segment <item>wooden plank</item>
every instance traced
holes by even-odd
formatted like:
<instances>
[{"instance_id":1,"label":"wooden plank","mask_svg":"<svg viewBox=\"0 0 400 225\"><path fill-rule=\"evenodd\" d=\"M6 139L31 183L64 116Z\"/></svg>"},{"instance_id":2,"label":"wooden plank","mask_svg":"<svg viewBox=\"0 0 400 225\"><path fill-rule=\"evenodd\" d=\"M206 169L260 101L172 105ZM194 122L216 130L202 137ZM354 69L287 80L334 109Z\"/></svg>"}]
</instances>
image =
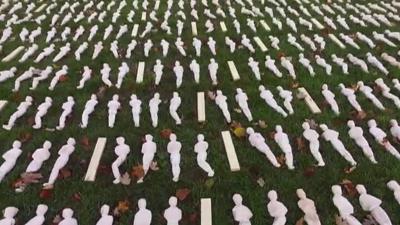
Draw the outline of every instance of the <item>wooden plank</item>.
<instances>
[{"instance_id":1,"label":"wooden plank","mask_svg":"<svg viewBox=\"0 0 400 225\"><path fill-rule=\"evenodd\" d=\"M210 198L202 198L201 201L201 225L212 225L212 202Z\"/></svg>"},{"instance_id":2,"label":"wooden plank","mask_svg":"<svg viewBox=\"0 0 400 225\"><path fill-rule=\"evenodd\" d=\"M207 7L208 7L208 3L207 0L201 0L202 4Z\"/></svg>"},{"instance_id":3,"label":"wooden plank","mask_svg":"<svg viewBox=\"0 0 400 225\"><path fill-rule=\"evenodd\" d=\"M205 103L205 93L203 92L198 92L197 95L197 106L198 122L205 122L206 118Z\"/></svg>"},{"instance_id":4,"label":"wooden plank","mask_svg":"<svg viewBox=\"0 0 400 225\"><path fill-rule=\"evenodd\" d=\"M324 27L319 21L314 18L311 18L311 22L319 29L321 30L325 28Z\"/></svg>"},{"instance_id":5,"label":"wooden plank","mask_svg":"<svg viewBox=\"0 0 400 225\"><path fill-rule=\"evenodd\" d=\"M311 111L312 113L317 114L321 113L321 110L314 100L312 98L308 92L304 87L300 87L299 89L298 87L299 97L299 98L304 99L304 100Z\"/></svg>"},{"instance_id":6,"label":"wooden plank","mask_svg":"<svg viewBox=\"0 0 400 225\"><path fill-rule=\"evenodd\" d=\"M260 20L261 25L263 26L266 31L271 31L271 29L268 24L267 24L265 20Z\"/></svg>"},{"instance_id":7,"label":"wooden plank","mask_svg":"<svg viewBox=\"0 0 400 225\"><path fill-rule=\"evenodd\" d=\"M3 110L8 103L8 101L6 100L0 100L0 112Z\"/></svg>"},{"instance_id":8,"label":"wooden plank","mask_svg":"<svg viewBox=\"0 0 400 225\"><path fill-rule=\"evenodd\" d=\"M225 23L223 22L225 21L221 21L220 24L220 25L222 32L227 32L227 28Z\"/></svg>"},{"instance_id":9,"label":"wooden plank","mask_svg":"<svg viewBox=\"0 0 400 225\"><path fill-rule=\"evenodd\" d=\"M192 34L193 36L197 36L198 35L197 28L197 23L195 22L191 22Z\"/></svg>"},{"instance_id":10,"label":"wooden plank","mask_svg":"<svg viewBox=\"0 0 400 225\"><path fill-rule=\"evenodd\" d=\"M24 46L20 46L18 47L12 51L12 52L2 59L2 62L8 62L12 60L26 48Z\"/></svg>"},{"instance_id":11,"label":"wooden plank","mask_svg":"<svg viewBox=\"0 0 400 225\"><path fill-rule=\"evenodd\" d=\"M160 4L160 0L157 0L155 3L154 9L156 12L159 8Z\"/></svg>"},{"instance_id":12,"label":"wooden plank","mask_svg":"<svg viewBox=\"0 0 400 225\"><path fill-rule=\"evenodd\" d=\"M136 81L136 83L142 83L143 81L144 72L145 66L145 62L141 61L143 62L139 62L138 67Z\"/></svg>"},{"instance_id":13,"label":"wooden plank","mask_svg":"<svg viewBox=\"0 0 400 225\"><path fill-rule=\"evenodd\" d=\"M230 168L232 172L239 171L240 169L239 161L238 160L233 142L231 136L229 129L228 131L222 131L221 133L227 156L230 167Z\"/></svg>"},{"instance_id":14,"label":"wooden plank","mask_svg":"<svg viewBox=\"0 0 400 225\"><path fill-rule=\"evenodd\" d=\"M233 61L228 61L228 66L230 70L232 77L234 81L239 80L240 78L239 74Z\"/></svg>"},{"instance_id":15,"label":"wooden plank","mask_svg":"<svg viewBox=\"0 0 400 225\"><path fill-rule=\"evenodd\" d=\"M138 24L134 24L131 35L132 37L136 37L138 33L139 25Z\"/></svg>"},{"instance_id":16,"label":"wooden plank","mask_svg":"<svg viewBox=\"0 0 400 225\"><path fill-rule=\"evenodd\" d=\"M86 181L95 181L96 176L97 172L97 169L99 165L101 157L105 148L106 142L107 142L107 138L103 137L101 137L97 139L97 142L93 153L84 179Z\"/></svg>"},{"instance_id":17,"label":"wooden plank","mask_svg":"<svg viewBox=\"0 0 400 225\"><path fill-rule=\"evenodd\" d=\"M262 41L258 36L256 36L253 38L256 43L260 48L262 52L266 52L268 49Z\"/></svg>"},{"instance_id":18,"label":"wooden plank","mask_svg":"<svg viewBox=\"0 0 400 225\"><path fill-rule=\"evenodd\" d=\"M33 12L38 13L45 9L47 5L47 3L45 3L43 4L37 8L37 9Z\"/></svg>"},{"instance_id":19,"label":"wooden plank","mask_svg":"<svg viewBox=\"0 0 400 225\"><path fill-rule=\"evenodd\" d=\"M344 49L347 47L333 34L331 33L328 35L331 40L341 48Z\"/></svg>"},{"instance_id":20,"label":"wooden plank","mask_svg":"<svg viewBox=\"0 0 400 225\"><path fill-rule=\"evenodd\" d=\"M141 21L146 21L146 16L147 16L146 12L142 12L141 19Z\"/></svg>"}]
</instances>

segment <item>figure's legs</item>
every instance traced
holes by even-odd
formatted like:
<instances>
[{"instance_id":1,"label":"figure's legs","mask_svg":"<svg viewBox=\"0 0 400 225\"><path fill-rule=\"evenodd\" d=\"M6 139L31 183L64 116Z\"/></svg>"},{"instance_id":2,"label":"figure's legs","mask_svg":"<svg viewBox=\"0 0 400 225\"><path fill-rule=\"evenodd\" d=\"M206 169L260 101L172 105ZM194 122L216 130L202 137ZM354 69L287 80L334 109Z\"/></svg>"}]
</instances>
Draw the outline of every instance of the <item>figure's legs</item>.
<instances>
[{"instance_id":1,"label":"figure's legs","mask_svg":"<svg viewBox=\"0 0 400 225\"><path fill-rule=\"evenodd\" d=\"M293 164L293 156L292 152L285 152L286 164L290 170L293 170L295 168Z\"/></svg>"},{"instance_id":2,"label":"figure's legs","mask_svg":"<svg viewBox=\"0 0 400 225\"><path fill-rule=\"evenodd\" d=\"M116 184L120 183L120 179L121 175L119 170L119 166L123 163L124 160L122 158L118 157L112 164L111 169L112 167L112 172L115 179L113 182L115 184Z\"/></svg>"},{"instance_id":3,"label":"figure's legs","mask_svg":"<svg viewBox=\"0 0 400 225\"><path fill-rule=\"evenodd\" d=\"M293 108L291 104L291 99L287 99L289 100L285 100L284 103L285 108L288 110L289 114L293 114L294 112Z\"/></svg>"},{"instance_id":4,"label":"figure's legs","mask_svg":"<svg viewBox=\"0 0 400 225\"><path fill-rule=\"evenodd\" d=\"M179 125L181 124L181 120L177 112L175 111L177 110L171 110L170 108L170 113L171 117L175 120L176 124Z\"/></svg>"},{"instance_id":5,"label":"figure's legs","mask_svg":"<svg viewBox=\"0 0 400 225\"><path fill-rule=\"evenodd\" d=\"M313 145L310 144L310 149L311 153L316 161L318 162L318 166L322 166L321 167L325 166L325 163L319 150L319 143L317 144L318 143L313 143Z\"/></svg>"},{"instance_id":6,"label":"figure's legs","mask_svg":"<svg viewBox=\"0 0 400 225\"><path fill-rule=\"evenodd\" d=\"M242 107L243 112L247 118L249 122L253 120L252 114L249 108L248 109L248 105L247 107Z\"/></svg>"},{"instance_id":7,"label":"figure's legs","mask_svg":"<svg viewBox=\"0 0 400 225\"><path fill-rule=\"evenodd\" d=\"M153 127L157 127L158 125L158 116L157 112L151 112L151 116L152 122Z\"/></svg>"},{"instance_id":8,"label":"figure's legs","mask_svg":"<svg viewBox=\"0 0 400 225\"><path fill-rule=\"evenodd\" d=\"M132 113L133 115L133 119L135 126L135 127L139 127L140 125L139 113L132 112L134 113Z\"/></svg>"},{"instance_id":9,"label":"figure's legs","mask_svg":"<svg viewBox=\"0 0 400 225\"><path fill-rule=\"evenodd\" d=\"M207 161L202 159L198 159L197 162L200 168L204 170L206 172L207 172L209 177L212 177L214 175L214 171L213 170Z\"/></svg>"},{"instance_id":10,"label":"figure's legs","mask_svg":"<svg viewBox=\"0 0 400 225\"><path fill-rule=\"evenodd\" d=\"M86 111L86 110L84 110L82 116L81 122L81 126L82 128L86 128L88 124L89 114L90 113Z\"/></svg>"},{"instance_id":11,"label":"figure's legs","mask_svg":"<svg viewBox=\"0 0 400 225\"><path fill-rule=\"evenodd\" d=\"M110 113L108 119L108 126L111 128L113 128L115 123L116 115L116 113Z\"/></svg>"}]
</instances>

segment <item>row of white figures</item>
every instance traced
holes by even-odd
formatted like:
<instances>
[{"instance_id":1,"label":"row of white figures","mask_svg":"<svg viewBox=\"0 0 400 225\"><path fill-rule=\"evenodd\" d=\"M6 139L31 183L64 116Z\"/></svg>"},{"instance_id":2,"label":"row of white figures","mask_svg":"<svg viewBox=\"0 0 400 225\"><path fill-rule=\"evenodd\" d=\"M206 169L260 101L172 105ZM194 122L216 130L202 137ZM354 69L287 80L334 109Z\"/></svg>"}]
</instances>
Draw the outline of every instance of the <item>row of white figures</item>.
<instances>
[{"instance_id":1,"label":"row of white figures","mask_svg":"<svg viewBox=\"0 0 400 225\"><path fill-rule=\"evenodd\" d=\"M355 187L359 195L359 202L363 210L371 214L376 221L381 225L391 225L392 223L389 217L382 207L381 208L382 201L376 197L367 193L367 191L364 185L359 184ZM354 209L349 200L346 199L342 194L342 188L338 185L334 185L332 188L333 197L332 199L333 203L338 210L342 220L350 225L361 225L358 219L353 216ZM274 220L272 225L283 225L287 223L286 215L288 211L287 207L281 202L278 200L278 196L276 190L270 190L267 195L269 200L267 205L268 213ZM321 224L315 203L312 199L308 198L303 189L297 189L296 193L299 198L297 205L304 213L304 220L309 225L319 225ZM233 195L233 199L235 206L232 210L234 220L241 225L245 224L250 225L253 214L249 208L242 204L243 200L240 194ZM395 181L390 181L387 185L393 191L397 200L400 190L400 185Z\"/></svg>"},{"instance_id":2,"label":"row of white figures","mask_svg":"<svg viewBox=\"0 0 400 225\"><path fill-rule=\"evenodd\" d=\"M174 195L168 199L169 207L165 210L163 215L168 225L177 225L182 218L182 210L178 206L178 200ZM135 215L133 225L150 225L152 220L152 212L147 209L147 203L146 199L138 199L138 210ZM46 214L48 210L48 206L40 203L37 207L35 216L25 223L25 225L40 225L45 224L46 218ZM101 217L97 220L96 225L112 225L114 221L114 217L110 213L110 205L104 204L100 210ZM19 210L18 208L10 206L4 209L4 213L3 214L4 218L0 220L0 225L15 225L15 218ZM62 210L62 220L57 224L64 225L78 225L78 220L73 216L74 212L71 208L66 208Z\"/></svg>"}]
</instances>

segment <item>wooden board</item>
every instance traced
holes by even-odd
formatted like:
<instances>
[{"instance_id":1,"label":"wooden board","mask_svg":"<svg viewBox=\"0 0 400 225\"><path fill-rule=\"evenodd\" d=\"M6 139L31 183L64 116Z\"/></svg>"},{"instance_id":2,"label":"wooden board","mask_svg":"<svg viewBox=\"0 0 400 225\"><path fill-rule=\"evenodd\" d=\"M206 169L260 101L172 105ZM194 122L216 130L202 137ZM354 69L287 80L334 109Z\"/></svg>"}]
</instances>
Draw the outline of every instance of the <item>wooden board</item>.
<instances>
[{"instance_id":1,"label":"wooden board","mask_svg":"<svg viewBox=\"0 0 400 225\"><path fill-rule=\"evenodd\" d=\"M240 78L239 74L233 61L228 61L228 66L230 70L232 77L234 81L239 80Z\"/></svg>"},{"instance_id":2,"label":"wooden board","mask_svg":"<svg viewBox=\"0 0 400 225\"><path fill-rule=\"evenodd\" d=\"M136 81L136 83L141 83L143 82L144 72L145 66L145 62L139 62L138 67Z\"/></svg>"},{"instance_id":3,"label":"wooden board","mask_svg":"<svg viewBox=\"0 0 400 225\"><path fill-rule=\"evenodd\" d=\"M141 19L141 21L146 21L147 14L145 13L147 12L142 12Z\"/></svg>"},{"instance_id":4,"label":"wooden board","mask_svg":"<svg viewBox=\"0 0 400 225\"><path fill-rule=\"evenodd\" d=\"M227 32L227 28L225 23L222 21L221 20L220 25L222 32Z\"/></svg>"},{"instance_id":5,"label":"wooden board","mask_svg":"<svg viewBox=\"0 0 400 225\"><path fill-rule=\"evenodd\" d=\"M233 142L231 136L229 129L228 131L222 131L221 133L228 160L230 167L230 168L232 172L239 171L240 169L239 161L238 160Z\"/></svg>"},{"instance_id":6,"label":"wooden board","mask_svg":"<svg viewBox=\"0 0 400 225\"><path fill-rule=\"evenodd\" d=\"M256 36L253 38L256 43L260 48L262 52L266 52L268 49L266 46L258 36Z\"/></svg>"},{"instance_id":7,"label":"wooden board","mask_svg":"<svg viewBox=\"0 0 400 225\"><path fill-rule=\"evenodd\" d=\"M0 112L3 110L8 103L8 101L6 100L0 100Z\"/></svg>"},{"instance_id":8,"label":"wooden board","mask_svg":"<svg viewBox=\"0 0 400 225\"><path fill-rule=\"evenodd\" d=\"M192 34L193 36L197 36L198 35L197 28L197 23L195 22L191 22Z\"/></svg>"},{"instance_id":9,"label":"wooden board","mask_svg":"<svg viewBox=\"0 0 400 225\"><path fill-rule=\"evenodd\" d=\"M107 138L103 137L101 137L97 139L97 142L93 153L84 179L86 181L95 181L96 176L97 172L97 169L99 165L101 157L105 148L106 142L107 142Z\"/></svg>"},{"instance_id":10,"label":"wooden board","mask_svg":"<svg viewBox=\"0 0 400 225\"><path fill-rule=\"evenodd\" d=\"M263 27L266 31L271 31L271 30L268 24L267 24L265 20L261 20L260 22Z\"/></svg>"},{"instance_id":11,"label":"wooden board","mask_svg":"<svg viewBox=\"0 0 400 225\"><path fill-rule=\"evenodd\" d=\"M307 90L303 87L299 87L301 88L298 88L298 91L306 103L309 108L312 112L312 113L316 114L321 113L321 110L316 103L309 94Z\"/></svg>"},{"instance_id":12,"label":"wooden board","mask_svg":"<svg viewBox=\"0 0 400 225\"><path fill-rule=\"evenodd\" d=\"M328 35L331 40L337 45L341 48L344 49L347 47L333 34L331 33Z\"/></svg>"},{"instance_id":13,"label":"wooden board","mask_svg":"<svg viewBox=\"0 0 400 225\"><path fill-rule=\"evenodd\" d=\"M212 225L212 202L210 198L202 198L201 201L201 225Z\"/></svg>"},{"instance_id":14,"label":"wooden board","mask_svg":"<svg viewBox=\"0 0 400 225\"><path fill-rule=\"evenodd\" d=\"M138 33L139 25L138 24L134 24L131 35L132 37L136 37Z\"/></svg>"},{"instance_id":15,"label":"wooden board","mask_svg":"<svg viewBox=\"0 0 400 225\"><path fill-rule=\"evenodd\" d=\"M203 92L198 92L197 95L197 106L198 122L205 122L206 118L205 103L205 93Z\"/></svg>"}]
</instances>

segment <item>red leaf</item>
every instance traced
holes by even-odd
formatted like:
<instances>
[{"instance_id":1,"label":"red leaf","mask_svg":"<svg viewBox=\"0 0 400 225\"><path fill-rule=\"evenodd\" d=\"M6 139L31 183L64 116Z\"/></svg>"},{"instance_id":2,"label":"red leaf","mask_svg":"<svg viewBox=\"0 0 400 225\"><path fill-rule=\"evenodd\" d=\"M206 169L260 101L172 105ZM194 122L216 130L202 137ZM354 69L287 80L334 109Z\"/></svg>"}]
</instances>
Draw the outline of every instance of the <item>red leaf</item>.
<instances>
[{"instance_id":1,"label":"red leaf","mask_svg":"<svg viewBox=\"0 0 400 225\"><path fill-rule=\"evenodd\" d=\"M143 167L142 165L138 165L138 166L133 167L131 172L131 176L136 178L139 179L144 177L144 172Z\"/></svg>"},{"instance_id":2,"label":"red leaf","mask_svg":"<svg viewBox=\"0 0 400 225\"><path fill-rule=\"evenodd\" d=\"M74 193L72 197L73 200L79 202L81 201L81 196L79 192L75 193Z\"/></svg>"},{"instance_id":3,"label":"red leaf","mask_svg":"<svg viewBox=\"0 0 400 225\"><path fill-rule=\"evenodd\" d=\"M169 139L169 137L172 132L172 130L168 128L167 129L163 129L160 133L160 136L165 139Z\"/></svg>"},{"instance_id":4,"label":"red leaf","mask_svg":"<svg viewBox=\"0 0 400 225\"><path fill-rule=\"evenodd\" d=\"M71 170L67 168L64 168L60 170L58 178L60 179L64 179L68 178L72 176L72 170Z\"/></svg>"},{"instance_id":5,"label":"red leaf","mask_svg":"<svg viewBox=\"0 0 400 225\"><path fill-rule=\"evenodd\" d=\"M176 197L181 201L185 200L191 192L191 190L187 188L182 188L184 189L178 189L176 192Z\"/></svg>"},{"instance_id":6,"label":"red leaf","mask_svg":"<svg viewBox=\"0 0 400 225\"><path fill-rule=\"evenodd\" d=\"M43 199L48 199L52 198L53 194L53 189L42 189L39 195L40 198Z\"/></svg>"}]
</instances>

